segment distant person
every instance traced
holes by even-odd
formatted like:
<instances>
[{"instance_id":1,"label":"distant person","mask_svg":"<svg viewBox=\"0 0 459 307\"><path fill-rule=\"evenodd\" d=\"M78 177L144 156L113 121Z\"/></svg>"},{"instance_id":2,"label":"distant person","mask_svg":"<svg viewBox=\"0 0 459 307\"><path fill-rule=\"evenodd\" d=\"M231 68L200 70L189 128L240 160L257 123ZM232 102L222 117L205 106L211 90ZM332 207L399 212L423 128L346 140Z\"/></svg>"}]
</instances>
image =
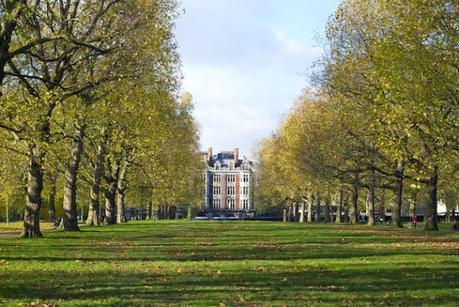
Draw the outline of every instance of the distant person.
<instances>
[{"instance_id":1,"label":"distant person","mask_svg":"<svg viewBox=\"0 0 459 307\"><path fill-rule=\"evenodd\" d=\"M412 224L412 228L416 229L417 219L415 214L413 214L411 220Z\"/></svg>"}]
</instances>

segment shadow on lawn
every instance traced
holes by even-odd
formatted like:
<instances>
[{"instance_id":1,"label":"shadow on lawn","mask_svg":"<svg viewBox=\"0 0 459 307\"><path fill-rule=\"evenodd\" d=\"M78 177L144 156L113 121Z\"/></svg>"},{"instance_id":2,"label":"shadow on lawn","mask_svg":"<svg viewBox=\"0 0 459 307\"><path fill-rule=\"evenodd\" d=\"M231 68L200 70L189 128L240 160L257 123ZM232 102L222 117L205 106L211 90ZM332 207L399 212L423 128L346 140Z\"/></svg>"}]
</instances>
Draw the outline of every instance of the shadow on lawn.
<instances>
[{"instance_id":1,"label":"shadow on lawn","mask_svg":"<svg viewBox=\"0 0 459 307\"><path fill-rule=\"evenodd\" d=\"M223 270L219 275L201 271L192 272L192 268L186 268L183 273L168 272L118 272L114 275L105 271L95 273L87 272L76 273L68 271L60 271L40 272L38 281L34 272L21 272L20 276L12 272L6 272L0 281L0 297L4 299L41 300L45 301L62 299L69 300L87 299L96 302L113 296L121 301L136 301L140 303L166 303L171 304L186 301L202 300L214 303L237 300L236 294L242 297L248 302L271 303L279 300L285 303L316 303L320 302L339 303L345 301L363 304L406 304L415 305L428 302L438 304L457 304L457 266L444 266L440 269L432 269L412 270L408 273L402 268L378 270L365 265L358 269L333 271L322 268L307 269L303 268L293 272L272 272L276 267L268 267L261 271L252 267L239 270ZM429 293L436 290L446 291L433 302L429 301ZM408 293L414 293L418 291L419 299L413 299ZM23 284L29 284L26 288Z\"/></svg>"},{"instance_id":2,"label":"shadow on lawn","mask_svg":"<svg viewBox=\"0 0 459 307\"><path fill-rule=\"evenodd\" d=\"M9 261L43 261L47 262L74 261L161 261L230 261L253 260L289 260L314 259L333 259L364 258L376 256L425 255L458 255L459 251L455 249L413 249L397 248L369 248L365 244L359 245L333 244L323 245L300 246L294 245L238 245L234 246L224 245L196 246L197 244L164 246L136 245L128 246L114 245L110 246L72 245L55 245L53 249L49 247L40 254L24 256L27 251L27 245L19 249L15 247L15 252L1 253L0 258ZM455 262L459 265L459 257Z\"/></svg>"},{"instance_id":3,"label":"shadow on lawn","mask_svg":"<svg viewBox=\"0 0 459 307\"><path fill-rule=\"evenodd\" d=\"M38 240L5 239L0 241L0 298L0 306L5 300L77 300L84 299L100 303L105 300L116 300L114 305L134 303L139 305L157 303L172 304L186 301L216 306L223 301L235 305L246 303L303 305L325 303L348 305L352 302L363 304L432 305L456 303L459 295L459 257L450 257L446 255L458 255L457 239L426 235L421 232L383 228L368 228L364 226L280 224L266 223L171 223L139 223L87 229L77 233L51 232L46 238ZM423 256L423 263L435 258L434 268L418 266L416 256ZM164 261L164 270L155 271L156 261ZM185 269L177 273L179 265ZM420 245L413 244L419 239ZM321 268L317 263L325 263Z\"/></svg>"}]
</instances>

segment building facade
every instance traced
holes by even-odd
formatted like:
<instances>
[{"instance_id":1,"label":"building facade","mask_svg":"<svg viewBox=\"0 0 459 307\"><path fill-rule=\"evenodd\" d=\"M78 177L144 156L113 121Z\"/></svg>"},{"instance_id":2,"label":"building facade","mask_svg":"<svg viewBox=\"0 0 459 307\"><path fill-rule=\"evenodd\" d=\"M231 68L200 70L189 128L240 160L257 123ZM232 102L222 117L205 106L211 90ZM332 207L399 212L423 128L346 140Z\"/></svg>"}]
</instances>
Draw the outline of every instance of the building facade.
<instances>
[{"instance_id":1,"label":"building facade","mask_svg":"<svg viewBox=\"0 0 459 307\"><path fill-rule=\"evenodd\" d=\"M205 187L204 191L203 208L205 213L210 216L216 216L231 213L238 217L244 217L253 215L255 211L253 203L253 167L253 163L245 158L239 160L239 150L218 152L215 156L212 152L212 148L209 148L207 152L201 153L206 163L206 167L204 174Z\"/></svg>"}]
</instances>

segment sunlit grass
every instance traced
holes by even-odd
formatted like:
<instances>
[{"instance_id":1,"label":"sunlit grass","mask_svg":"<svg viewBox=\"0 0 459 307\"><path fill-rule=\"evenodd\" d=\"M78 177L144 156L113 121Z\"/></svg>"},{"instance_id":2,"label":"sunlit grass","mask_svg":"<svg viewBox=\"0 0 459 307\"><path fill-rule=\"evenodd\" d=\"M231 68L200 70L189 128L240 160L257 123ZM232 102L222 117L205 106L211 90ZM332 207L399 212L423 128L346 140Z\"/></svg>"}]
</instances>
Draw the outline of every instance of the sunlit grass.
<instances>
[{"instance_id":1,"label":"sunlit grass","mask_svg":"<svg viewBox=\"0 0 459 307\"><path fill-rule=\"evenodd\" d=\"M165 305L169 304L194 305L284 305L295 306L333 304L358 305L456 305L459 297L459 234L449 231L450 225L442 224L442 231L433 234L422 231L420 227L414 231L409 229L395 230L385 226L370 227L363 226L255 222L163 221L157 222L132 222L126 225L86 227L79 233L46 232L45 238L32 240L0 239L0 305L21 305L33 303L68 305Z\"/></svg>"},{"instance_id":2,"label":"sunlit grass","mask_svg":"<svg viewBox=\"0 0 459 307\"><path fill-rule=\"evenodd\" d=\"M6 232L21 231L23 226L23 222L21 221L14 221L16 222L4 223L0 223L0 233L2 232ZM49 230L53 228L54 227L53 223L49 222L44 222L43 220L40 224L40 229L43 230Z\"/></svg>"}]
</instances>

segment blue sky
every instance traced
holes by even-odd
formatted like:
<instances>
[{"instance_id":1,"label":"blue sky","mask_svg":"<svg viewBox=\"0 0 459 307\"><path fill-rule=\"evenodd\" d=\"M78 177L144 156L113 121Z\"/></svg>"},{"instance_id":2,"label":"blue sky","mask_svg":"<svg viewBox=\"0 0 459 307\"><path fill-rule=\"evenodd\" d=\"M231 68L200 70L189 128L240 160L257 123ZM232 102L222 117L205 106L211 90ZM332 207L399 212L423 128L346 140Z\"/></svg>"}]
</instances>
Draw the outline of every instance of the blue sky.
<instances>
[{"instance_id":1,"label":"blue sky","mask_svg":"<svg viewBox=\"0 0 459 307\"><path fill-rule=\"evenodd\" d=\"M239 146L242 155L251 156L260 140L270 135L277 127L282 117L286 114L305 85L313 63L322 53L316 37L322 34L328 18L338 6L339 0L181 0L184 12L177 22L176 35L183 64L183 90L192 93L195 103L195 116L200 126L202 148L213 147L214 151L229 150Z\"/></svg>"}]
</instances>

